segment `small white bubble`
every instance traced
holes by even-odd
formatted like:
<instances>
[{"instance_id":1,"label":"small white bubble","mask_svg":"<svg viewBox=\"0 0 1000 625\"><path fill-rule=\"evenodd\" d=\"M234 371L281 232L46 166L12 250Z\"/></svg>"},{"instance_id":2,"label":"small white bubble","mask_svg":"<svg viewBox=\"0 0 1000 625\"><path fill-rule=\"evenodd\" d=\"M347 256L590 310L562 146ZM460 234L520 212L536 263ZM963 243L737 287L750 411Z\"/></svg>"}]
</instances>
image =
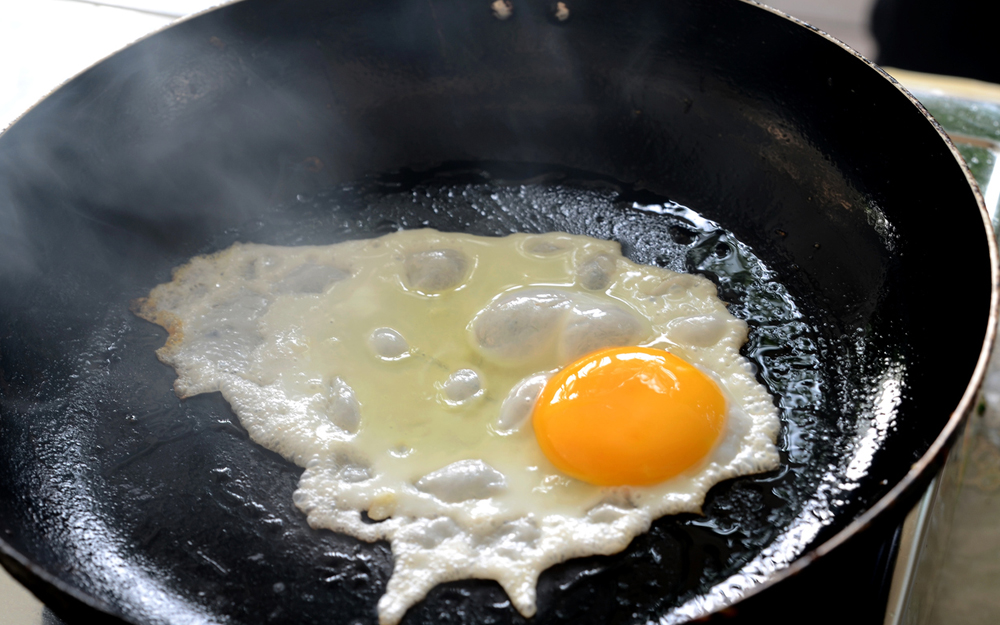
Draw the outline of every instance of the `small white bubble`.
<instances>
[{"instance_id":1,"label":"small white bubble","mask_svg":"<svg viewBox=\"0 0 1000 625\"><path fill-rule=\"evenodd\" d=\"M473 369L459 369L451 374L443 384L442 389L447 399L453 402L464 402L480 394L482 390L481 382L478 374Z\"/></svg>"},{"instance_id":2,"label":"small white bubble","mask_svg":"<svg viewBox=\"0 0 1000 625\"><path fill-rule=\"evenodd\" d=\"M398 360L406 357L410 355L410 348L408 343L404 337L394 329L386 327L382 327L374 330L369 337L369 344L372 349L379 358L385 360Z\"/></svg>"}]
</instances>

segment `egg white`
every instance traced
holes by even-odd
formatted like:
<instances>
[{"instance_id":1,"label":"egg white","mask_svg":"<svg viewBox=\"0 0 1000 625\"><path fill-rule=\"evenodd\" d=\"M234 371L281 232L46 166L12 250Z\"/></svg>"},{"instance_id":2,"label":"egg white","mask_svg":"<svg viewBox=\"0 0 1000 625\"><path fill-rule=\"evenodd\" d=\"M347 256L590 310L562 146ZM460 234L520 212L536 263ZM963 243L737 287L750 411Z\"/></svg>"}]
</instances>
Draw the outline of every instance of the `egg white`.
<instances>
[{"instance_id":1,"label":"egg white","mask_svg":"<svg viewBox=\"0 0 1000 625\"><path fill-rule=\"evenodd\" d=\"M241 243L217 254L195 258L137 304L136 313L169 329L170 338L157 355L179 373L175 388L181 397L220 390L255 441L306 468L293 499L313 527L343 532L364 540L390 540L396 564L378 609L381 624L393 625L437 583L464 578L497 579L522 615L534 615L536 579L543 569L568 558L618 552L661 515L699 511L708 490L721 480L778 468L778 418L771 395L755 380L751 363L739 355L748 327L729 313L709 279L629 262L615 243L560 233L489 238L423 229L320 247L280 247ZM712 376L727 398L725 434L702 464L666 482L646 487L597 487L563 476L542 454L530 426L530 409L547 376L592 348L629 343L669 350Z\"/></svg>"}]
</instances>

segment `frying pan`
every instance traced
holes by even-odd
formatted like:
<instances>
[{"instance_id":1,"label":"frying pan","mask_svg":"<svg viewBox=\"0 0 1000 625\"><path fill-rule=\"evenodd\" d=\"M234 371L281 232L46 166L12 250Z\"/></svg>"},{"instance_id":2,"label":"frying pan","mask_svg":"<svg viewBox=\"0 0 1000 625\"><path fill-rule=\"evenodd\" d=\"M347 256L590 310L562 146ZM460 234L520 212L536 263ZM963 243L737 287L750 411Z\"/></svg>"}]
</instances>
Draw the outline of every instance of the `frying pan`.
<instances>
[{"instance_id":1,"label":"frying pan","mask_svg":"<svg viewBox=\"0 0 1000 625\"><path fill-rule=\"evenodd\" d=\"M633 260L706 273L752 326L746 353L775 397L783 419L781 470L724 482L710 491L703 515L664 517L620 555L571 560L546 572L539 583L539 623L679 621L708 614L739 617L765 589L791 583L875 525L896 523L936 471L973 405L996 325L996 248L981 197L950 142L917 103L877 68L836 42L770 9L740 0L569 0L570 19L559 21L546 1L514 0L512 17L500 21L485 0L285 1L245 0L189 19L131 46L73 79L0 135L0 549L3 565L65 619L98 618L111 622L369 622L393 564L388 546L309 528L290 498L301 470L251 442L217 393L179 401L170 390L175 375L152 355L166 335L127 309L187 258L243 240L285 244L326 243L420 225L485 234L562 229L617 240ZM439 586L408 613L405 622L522 623L496 583L468 580ZM473 200L445 200L457 188Z\"/></svg>"}]
</instances>

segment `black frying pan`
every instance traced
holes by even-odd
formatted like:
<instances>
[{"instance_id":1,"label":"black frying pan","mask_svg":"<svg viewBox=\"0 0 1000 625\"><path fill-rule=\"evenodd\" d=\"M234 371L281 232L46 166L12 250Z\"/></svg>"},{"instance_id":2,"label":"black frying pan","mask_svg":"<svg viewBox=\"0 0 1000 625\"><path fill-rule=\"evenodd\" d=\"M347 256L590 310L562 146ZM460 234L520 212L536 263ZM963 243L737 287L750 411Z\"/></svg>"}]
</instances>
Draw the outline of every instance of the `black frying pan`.
<instances>
[{"instance_id":1,"label":"black frying pan","mask_svg":"<svg viewBox=\"0 0 1000 625\"><path fill-rule=\"evenodd\" d=\"M515 0L513 17L500 22L485 0L417 0L370 3L248 0L190 19L127 49L72 80L0 136L0 556L4 565L64 618L138 622L369 622L392 566L388 547L308 528L290 499L300 470L252 443L218 394L179 401L170 391L174 373L153 357L165 333L129 314L128 306L190 257L242 240L287 244L327 242L423 225L485 234L559 229L619 240L632 259L706 273L753 327L746 352L778 399L783 421L781 471L721 483L710 492L704 515L664 517L620 555L569 561L546 572L539 585L539 623L673 621L721 609L788 577L873 524L896 522L931 478L972 405L995 329L996 250L982 201L953 148L917 104L867 61L786 17L741 0L569 1L570 20L557 21L547 1ZM521 623L496 583L469 580L439 586L404 622ZM445 200L457 188L482 201Z\"/></svg>"}]
</instances>

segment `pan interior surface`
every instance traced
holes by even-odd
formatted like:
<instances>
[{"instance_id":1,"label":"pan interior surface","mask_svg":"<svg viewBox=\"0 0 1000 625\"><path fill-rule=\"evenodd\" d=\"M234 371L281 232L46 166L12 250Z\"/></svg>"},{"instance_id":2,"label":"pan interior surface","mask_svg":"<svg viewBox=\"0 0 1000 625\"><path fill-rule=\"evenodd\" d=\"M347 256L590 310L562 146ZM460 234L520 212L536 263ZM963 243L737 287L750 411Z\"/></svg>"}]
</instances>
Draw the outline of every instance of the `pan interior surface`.
<instances>
[{"instance_id":1,"label":"pan interior surface","mask_svg":"<svg viewBox=\"0 0 1000 625\"><path fill-rule=\"evenodd\" d=\"M707 274L752 330L745 352L777 399L782 416L782 470L720 484L709 493L703 516L664 517L620 555L569 561L545 572L539 586L539 623L678 621L723 606L839 531L892 489L933 444L963 396L983 346L990 306L989 239L974 195L954 156L918 109L878 73L834 44L765 10L738 1L573 2L569 21L554 20L545 2L518 4L513 18L499 21L488 7L464 2L272 3L247 0L186 22L134 46L75 79L0 137L0 385L0 537L8 550L38 564L51 581L81 590L109 612L133 621L368 622L392 568L389 547L310 529L290 498L301 470L252 443L218 393L179 401L172 393L173 372L153 356L166 334L129 314L128 306L190 257L243 241L289 245L322 244L420 226L490 235L560 230L617 240L633 261ZM469 580L439 586L403 622L523 622L496 584Z\"/></svg>"},{"instance_id":2,"label":"pan interior surface","mask_svg":"<svg viewBox=\"0 0 1000 625\"><path fill-rule=\"evenodd\" d=\"M512 232L562 231L621 241L630 260L710 276L735 315L751 324L751 341L744 350L782 407L782 468L776 472L727 481L713 489L702 516L687 514L662 518L627 550L615 556L578 559L548 570L539 583L539 622L616 621L628 614L655 619L688 600L708 593L718 598L736 591L755 569L784 566L806 548L800 532L819 532L823 525L801 521L805 510L833 515L833 500L814 495L826 473L813 470L818 465L845 470L851 451L828 416L840 411L834 386L846 394L857 390L834 364L851 359L852 346L840 335L810 324L822 307L802 286L770 269L751 249L717 224L667 199L599 176L552 166L493 163L453 163L419 172L406 170L297 197L213 238L203 251L221 250L238 241L285 245L316 245L421 226L497 237ZM153 352L165 342L165 332L132 316L126 308L110 309L91 332L78 358L92 365L73 369L80 389L68 395L66 412L102 415L99 430L91 421L63 423L58 431L95 460L66 496L127 549L119 558L144 565L128 573L171 572L172 610L198 612L201 596L213 597L216 612L252 621L288 594L285 619L312 621L333 610L344 614L344 622L370 616L392 569L392 556L385 543L371 545L331 532L310 530L291 502L301 469L254 445L219 394L178 400L171 389L176 373L156 361ZM466 581L441 586L409 612L412 622L439 622L462 602L465 622L522 622L499 587L492 582ZM600 590L612 583L629 591L616 602ZM130 582L147 591L154 580L138 578ZM156 614L127 614L141 622ZM128 597L114 597L114 603L129 605Z\"/></svg>"}]
</instances>

